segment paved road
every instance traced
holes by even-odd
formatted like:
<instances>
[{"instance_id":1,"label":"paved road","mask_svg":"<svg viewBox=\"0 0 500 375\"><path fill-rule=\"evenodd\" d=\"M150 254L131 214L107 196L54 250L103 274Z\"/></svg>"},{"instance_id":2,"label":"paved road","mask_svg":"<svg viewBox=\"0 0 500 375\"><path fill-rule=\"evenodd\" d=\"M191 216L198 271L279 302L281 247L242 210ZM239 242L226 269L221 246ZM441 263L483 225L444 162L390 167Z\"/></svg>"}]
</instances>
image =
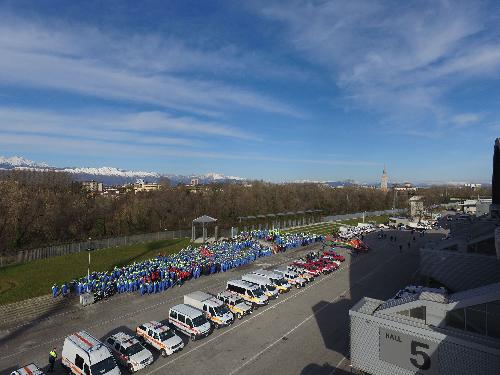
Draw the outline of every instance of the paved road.
<instances>
[{"instance_id":1,"label":"paved road","mask_svg":"<svg viewBox=\"0 0 500 375\"><path fill-rule=\"evenodd\" d=\"M366 240L374 250L370 253L347 259L339 270L329 275L319 277L305 288L293 290L229 327L217 330L207 338L194 342L188 342L184 350L165 359L155 356L155 362L141 373L146 374L162 374L166 373L187 374L199 373L240 374L343 374L348 368L348 309L364 295L385 300L413 279L418 267L418 247L433 236L417 237L414 242L408 232L397 232L398 238L405 245L401 254L397 245L387 239L377 239L373 235ZM313 250L315 246L260 259L253 264L229 272L193 280L178 288L152 296L120 295L110 300L85 308L73 309L38 322L0 331L0 365L1 373L30 362L46 365L49 350L55 346L60 354L65 336L77 330L84 329L101 339L118 330L131 331L140 323L150 320L166 320L169 306L182 302L182 295L195 290L215 292L223 289L228 279L237 278L253 269L287 263L308 251ZM408 240L412 244L408 250Z\"/></svg>"}]
</instances>

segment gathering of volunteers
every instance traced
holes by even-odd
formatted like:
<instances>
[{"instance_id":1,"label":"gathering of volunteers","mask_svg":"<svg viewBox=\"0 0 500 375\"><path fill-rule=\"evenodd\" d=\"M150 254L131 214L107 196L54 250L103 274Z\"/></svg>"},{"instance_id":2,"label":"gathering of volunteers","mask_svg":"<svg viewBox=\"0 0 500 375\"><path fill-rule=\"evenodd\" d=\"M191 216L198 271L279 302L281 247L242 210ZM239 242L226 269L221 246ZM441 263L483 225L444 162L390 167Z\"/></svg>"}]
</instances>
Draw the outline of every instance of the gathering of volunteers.
<instances>
[{"instance_id":1,"label":"gathering of volunteers","mask_svg":"<svg viewBox=\"0 0 500 375\"><path fill-rule=\"evenodd\" d=\"M260 257L269 256L276 252L307 245L324 239L322 236L307 234L285 234L275 230L256 230L249 233L245 232L235 237L195 247L191 245L172 255L164 255L160 254L154 258L121 267L116 267L112 270L103 272L92 272L88 275L64 283L60 286L53 284L52 291L52 297L66 296L72 293L78 294L91 293L102 295L106 297L112 294L137 292L143 295L163 292L174 286L181 285L187 280L220 272L225 272L231 269L245 265L254 261Z\"/></svg>"},{"instance_id":2,"label":"gathering of volunteers","mask_svg":"<svg viewBox=\"0 0 500 375\"><path fill-rule=\"evenodd\" d=\"M290 249L302 246L306 246L316 242L320 242L324 240L324 236L308 233L285 233L275 229L271 230L252 230L250 233L244 233L254 239L265 240L265 241L273 244L272 249L274 253L279 252L283 252Z\"/></svg>"}]
</instances>

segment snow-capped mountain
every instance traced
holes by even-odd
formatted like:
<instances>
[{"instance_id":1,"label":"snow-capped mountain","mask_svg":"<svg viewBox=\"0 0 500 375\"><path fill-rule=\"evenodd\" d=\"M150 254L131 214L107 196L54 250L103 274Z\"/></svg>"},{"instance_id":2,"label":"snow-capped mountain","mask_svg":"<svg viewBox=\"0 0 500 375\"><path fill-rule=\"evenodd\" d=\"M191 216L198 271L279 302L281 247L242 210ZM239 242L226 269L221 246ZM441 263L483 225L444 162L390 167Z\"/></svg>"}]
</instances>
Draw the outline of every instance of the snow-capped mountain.
<instances>
[{"instance_id":1,"label":"snow-capped mountain","mask_svg":"<svg viewBox=\"0 0 500 375\"><path fill-rule=\"evenodd\" d=\"M0 156L0 168L7 169L9 169L19 167L39 167L44 168L49 166L45 163L38 163L28 159L19 156L7 157Z\"/></svg>"},{"instance_id":2,"label":"snow-capped mountain","mask_svg":"<svg viewBox=\"0 0 500 375\"><path fill-rule=\"evenodd\" d=\"M111 167L56 167L50 166L45 163L40 163L17 156L9 157L4 157L0 156L0 170L18 170L49 171L62 172L71 174L76 181L96 180L102 182L106 185L119 185L134 182L138 179L142 179L151 182L157 182L163 177L169 178L173 184L183 183L190 183L192 179L198 179L199 183L204 184L217 182L220 183L243 181L246 179L234 176L227 176L214 172L198 175L188 175L162 174L154 172L140 171L132 171Z\"/></svg>"},{"instance_id":3,"label":"snow-capped mountain","mask_svg":"<svg viewBox=\"0 0 500 375\"><path fill-rule=\"evenodd\" d=\"M78 174L84 174L100 176L111 176L126 177L135 178L139 177L143 178L147 177L158 178L162 176L157 173L153 172L137 171L129 171L120 169L113 167L87 168L81 167L83 168L63 168L59 170L67 173Z\"/></svg>"}]
</instances>

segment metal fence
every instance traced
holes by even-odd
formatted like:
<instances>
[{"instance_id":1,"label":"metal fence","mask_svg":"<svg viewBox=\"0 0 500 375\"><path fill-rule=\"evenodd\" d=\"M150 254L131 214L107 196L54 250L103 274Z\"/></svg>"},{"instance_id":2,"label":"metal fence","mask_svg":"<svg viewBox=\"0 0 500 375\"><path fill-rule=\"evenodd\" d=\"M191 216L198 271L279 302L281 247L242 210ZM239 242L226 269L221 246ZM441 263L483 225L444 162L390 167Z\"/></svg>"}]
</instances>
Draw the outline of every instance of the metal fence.
<instances>
[{"instance_id":1,"label":"metal fence","mask_svg":"<svg viewBox=\"0 0 500 375\"><path fill-rule=\"evenodd\" d=\"M135 235L95 240L90 240L82 242L57 245L42 248L18 251L15 254L0 256L0 266L25 263L31 261L62 255L84 251L90 248L95 250L107 248L132 245L162 240L183 238L191 236L191 229L187 230L168 231L164 231L152 233Z\"/></svg>"},{"instance_id":2,"label":"metal fence","mask_svg":"<svg viewBox=\"0 0 500 375\"><path fill-rule=\"evenodd\" d=\"M368 212L363 212L347 214L341 215L327 216L323 218L323 222L341 221L346 220L362 218L364 214L365 217L375 216L388 215L401 214L406 212L406 209L393 209L391 210L374 211Z\"/></svg>"}]
</instances>

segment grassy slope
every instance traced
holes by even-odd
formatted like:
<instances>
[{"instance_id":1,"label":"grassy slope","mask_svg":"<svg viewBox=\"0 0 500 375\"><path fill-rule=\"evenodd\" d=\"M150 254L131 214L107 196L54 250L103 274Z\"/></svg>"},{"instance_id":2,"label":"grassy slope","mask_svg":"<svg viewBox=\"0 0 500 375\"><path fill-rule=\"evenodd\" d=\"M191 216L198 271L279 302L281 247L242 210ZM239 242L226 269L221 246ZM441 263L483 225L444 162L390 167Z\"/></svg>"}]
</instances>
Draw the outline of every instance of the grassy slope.
<instances>
[{"instance_id":1,"label":"grassy slope","mask_svg":"<svg viewBox=\"0 0 500 375\"><path fill-rule=\"evenodd\" d=\"M336 222L325 222L305 227L297 228L293 228L284 232L291 233L295 233L306 232L318 234L322 235L326 235L331 234L333 228L337 228L342 225L346 225L357 226L358 222L362 222L362 218L357 219L353 219ZM370 222L374 222L378 224L383 223L387 223L389 218L385 215L378 216L366 217L365 220L366 223Z\"/></svg>"},{"instance_id":2,"label":"grassy slope","mask_svg":"<svg viewBox=\"0 0 500 375\"><path fill-rule=\"evenodd\" d=\"M65 281L86 275L88 263L88 252L82 252L35 261L24 264L0 268L0 305L38 296L49 294L53 283L60 285ZM174 253L185 247L189 244L189 239L165 240L130 246L96 250L91 253L91 270L98 271L110 270L117 266L124 265L154 257L159 253L169 254Z\"/></svg>"}]
</instances>

